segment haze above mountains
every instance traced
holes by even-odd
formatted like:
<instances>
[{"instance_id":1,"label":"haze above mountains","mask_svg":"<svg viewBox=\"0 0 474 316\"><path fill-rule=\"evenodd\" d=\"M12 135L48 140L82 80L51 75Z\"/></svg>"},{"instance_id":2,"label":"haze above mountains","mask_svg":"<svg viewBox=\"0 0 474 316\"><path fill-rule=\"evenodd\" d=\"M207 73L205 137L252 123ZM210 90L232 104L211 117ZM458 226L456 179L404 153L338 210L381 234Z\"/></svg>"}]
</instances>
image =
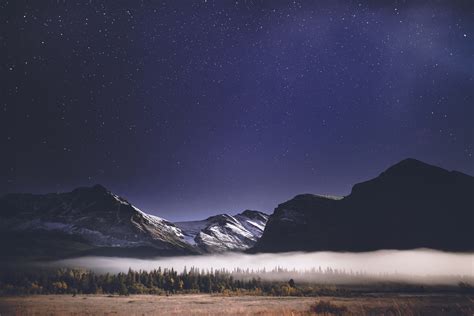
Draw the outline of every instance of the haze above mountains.
<instances>
[{"instance_id":1,"label":"haze above mountains","mask_svg":"<svg viewBox=\"0 0 474 316\"><path fill-rule=\"evenodd\" d=\"M144 213L127 201L99 185L88 188L79 188L67 193L38 195L30 194L8 194L0 199L0 226L2 257L24 257L42 259L91 255L142 257L211 253L230 251L267 252L308 251L365 251L383 249L412 249L420 247L454 251L473 251L474 177L454 171L449 171L412 159L406 159L391 167L374 179L354 185L351 193L342 199L309 194L302 194L279 205L272 215L248 210L236 215L220 214L203 220L172 223L162 218Z\"/></svg>"}]
</instances>

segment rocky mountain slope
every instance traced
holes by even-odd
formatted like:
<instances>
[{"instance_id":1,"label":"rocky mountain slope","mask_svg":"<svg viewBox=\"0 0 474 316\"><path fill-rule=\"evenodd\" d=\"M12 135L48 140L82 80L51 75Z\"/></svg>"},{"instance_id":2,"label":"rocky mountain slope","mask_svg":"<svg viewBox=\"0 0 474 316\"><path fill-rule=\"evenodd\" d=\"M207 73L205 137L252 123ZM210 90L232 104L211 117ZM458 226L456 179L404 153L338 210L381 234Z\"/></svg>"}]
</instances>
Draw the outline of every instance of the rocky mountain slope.
<instances>
[{"instance_id":1,"label":"rocky mountain slope","mask_svg":"<svg viewBox=\"0 0 474 316\"><path fill-rule=\"evenodd\" d=\"M244 250L253 246L262 233L269 215L254 211L246 211L235 216L223 214L214 216L202 221L182 222L178 226L157 216L144 213L124 199L112 193L102 186L98 186L79 188L67 193L54 193L42 195L26 194L8 194L0 199L0 257L28 257L51 258L86 255L105 255L139 257L144 256L197 254L201 253Z\"/></svg>"},{"instance_id":2,"label":"rocky mountain slope","mask_svg":"<svg viewBox=\"0 0 474 316\"><path fill-rule=\"evenodd\" d=\"M10 194L0 198L0 231L3 235L16 236L16 240L10 240L9 245L5 245L7 249L13 248L14 252L24 248L24 252L47 253L53 256L96 253L115 254L144 252L153 255L181 254L196 253L195 249L184 241L181 231L173 224L161 218L144 213L125 200L113 194L100 185L88 188L79 188L67 193L39 195L27 194ZM62 242L62 247L56 248L58 241Z\"/></svg>"},{"instance_id":3,"label":"rocky mountain slope","mask_svg":"<svg viewBox=\"0 0 474 316\"><path fill-rule=\"evenodd\" d=\"M256 211L247 210L234 216L224 214L216 215L200 221L192 221L175 223L182 231L187 241L192 244L207 252L239 251L247 249L251 247L255 244L262 234L269 216L264 213Z\"/></svg>"},{"instance_id":4,"label":"rocky mountain slope","mask_svg":"<svg viewBox=\"0 0 474 316\"><path fill-rule=\"evenodd\" d=\"M406 159L391 167L374 179L355 185L349 195L341 199L308 194L300 195L278 206L270 217L262 237L251 251L256 252L311 251L327 250L338 251L365 251L381 249L408 249L424 247L452 251L474 251L474 177L454 171L449 171L412 159Z\"/></svg>"}]
</instances>

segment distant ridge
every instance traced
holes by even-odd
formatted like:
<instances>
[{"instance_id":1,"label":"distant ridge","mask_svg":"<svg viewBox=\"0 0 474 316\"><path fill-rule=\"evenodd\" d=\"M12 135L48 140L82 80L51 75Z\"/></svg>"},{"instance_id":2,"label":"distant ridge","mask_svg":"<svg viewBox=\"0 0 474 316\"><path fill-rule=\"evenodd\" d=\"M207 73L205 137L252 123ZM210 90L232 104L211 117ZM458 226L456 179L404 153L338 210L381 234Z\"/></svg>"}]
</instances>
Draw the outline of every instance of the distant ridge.
<instances>
[{"instance_id":1,"label":"distant ridge","mask_svg":"<svg viewBox=\"0 0 474 316\"><path fill-rule=\"evenodd\" d=\"M319 250L346 251L365 251L381 249L410 249L422 247L454 251L474 251L474 177L455 171L450 171L413 159L406 159L389 168L374 179L354 185L350 194L339 201L315 195L300 195L278 206L270 217L262 237L250 252L314 251Z\"/></svg>"}]
</instances>

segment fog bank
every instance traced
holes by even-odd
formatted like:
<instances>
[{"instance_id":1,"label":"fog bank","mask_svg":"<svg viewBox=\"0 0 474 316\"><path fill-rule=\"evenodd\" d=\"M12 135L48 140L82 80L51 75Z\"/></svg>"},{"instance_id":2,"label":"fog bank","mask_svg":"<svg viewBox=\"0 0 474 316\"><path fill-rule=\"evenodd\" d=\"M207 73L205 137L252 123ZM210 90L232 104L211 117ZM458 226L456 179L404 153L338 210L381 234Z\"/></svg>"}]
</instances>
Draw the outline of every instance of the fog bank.
<instances>
[{"instance_id":1,"label":"fog bank","mask_svg":"<svg viewBox=\"0 0 474 316\"><path fill-rule=\"evenodd\" d=\"M226 269L232 271L237 269L261 271L265 268L265 273L260 273L263 278L285 278L292 276L297 277L305 272L304 279L316 272L320 277L324 274L343 274L349 277L362 274L376 277L380 279L428 280L444 280L443 283L464 280L472 281L474 277L474 253L450 253L424 249L406 251L386 250L372 252L360 253L316 252L309 253L297 252L273 254L253 254L231 253L197 256L161 257L150 259L119 258L111 257L84 257L57 261L47 264L56 267L68 267L81 268L101 272L126 272L130 267L134 270L152 270L161 267L181 271L185 268L193 267L206 270ZM276 268L280 268L280 273L268 273Z\"/></svg>"}]
</instances>

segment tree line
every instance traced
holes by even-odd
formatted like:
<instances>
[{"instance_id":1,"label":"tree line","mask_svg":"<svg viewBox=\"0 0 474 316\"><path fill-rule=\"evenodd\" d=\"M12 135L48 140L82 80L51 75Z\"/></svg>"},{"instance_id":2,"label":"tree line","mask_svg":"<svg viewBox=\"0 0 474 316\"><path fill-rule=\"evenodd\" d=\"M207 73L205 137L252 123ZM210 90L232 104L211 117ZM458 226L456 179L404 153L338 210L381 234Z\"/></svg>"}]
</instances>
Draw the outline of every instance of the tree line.
<instances>
[{"instance_id":1,"label":"tree line","mask_svg":"<svg viewBox=\"0 0 474 316\"><path fill-rule=\"evenodd\" d=\"M141 294L150 294L167 295L179 293L208 293L266 295L292 296L313 295L313 287L298 287L293 279L283 282L263 280L256 275L256 271L238 270L239 279L234 276L237 271L230 272L224 269L220 270L200 270L196 268L186 269L179 273L173 269L157 269L149 271L137 271L130 269L125 273L110 274L112 273L99 274L92 271L64 268L65 269L2 273L0 277L0 295L53 294L116 294L120 295Z\"/></svg>"},{"instance_id":2,"label":"tree line","mask_svg":"<svg viewBox=\"0 0 474 316\"><path fill-rule=\"evenodd\" d=\"M320 295L335 296L347 296L352 294L354 284L360 289L365 285L369 291L373 291L375 286L382 291L392 291L396 289L407 291L425 291L427 287L414 284L388 282L374 284L374 278L364 273L358 273L329 269L314 269L306 271L289 270L278 268L269 271L263 270L236 269L229 271L225 269L215 270L200 270L193 267L179 272L173 269L164 269L160 268L150 271L129 269L127 273L96 273L92 271L66 268L58 269L34 269L15 271L6 271L0 272L0 295L57 294L116 294L120 295L145 294L168 295L182 293L219 293L227 295L264 295L287 296L316 296ZM460 289L464 292L472 292L471 278L465 280L461 278L456 290Z\"/></svg>"}]
</instances>

